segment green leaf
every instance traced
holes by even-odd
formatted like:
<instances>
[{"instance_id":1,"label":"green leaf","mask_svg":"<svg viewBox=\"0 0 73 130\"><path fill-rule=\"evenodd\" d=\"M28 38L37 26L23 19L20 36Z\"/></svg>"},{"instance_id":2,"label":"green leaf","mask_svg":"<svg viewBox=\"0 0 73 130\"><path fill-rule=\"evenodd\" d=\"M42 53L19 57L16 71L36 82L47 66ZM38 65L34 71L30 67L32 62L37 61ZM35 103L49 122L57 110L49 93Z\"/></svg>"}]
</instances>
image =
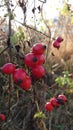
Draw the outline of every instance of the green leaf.
<instances>
[{"instance_id":1,"label":"green leaf","mask_svg":"<svg viewBox=\"0 0 73 130\"><path fill-rule=\"evenodd\" d=\"M39 112L35 114L34 117L35 119L39 118L37 119L46 119L47 118L43 112Z\"/></svg>"}]
</instances>

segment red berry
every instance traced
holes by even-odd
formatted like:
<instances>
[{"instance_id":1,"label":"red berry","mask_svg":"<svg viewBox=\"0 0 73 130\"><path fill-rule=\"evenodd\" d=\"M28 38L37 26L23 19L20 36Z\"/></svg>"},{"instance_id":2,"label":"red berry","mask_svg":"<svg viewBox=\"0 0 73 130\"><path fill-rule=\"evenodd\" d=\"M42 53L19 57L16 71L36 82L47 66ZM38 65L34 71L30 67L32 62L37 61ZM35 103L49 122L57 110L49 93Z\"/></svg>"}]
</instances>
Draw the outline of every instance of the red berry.
<instances>
[{"instance_id":1,"label":"red berry","mask_svg":"<svg viewBox=\"0 0 73 130\"><path fill-rule=\"evenodd\" d=\"M48 101L45 105L45 108L47 112L49 112L53 110L53 107L51 103L49 102Z\"/></svg>"},{"instance_id":2,"label":"red berry","mask_svg":"<svg viewBox=\"0 0 73 130\"><path fill-rule=\"evenodd\" d=\"M60 42L59 42L56 40L52 43L55 48L59 49L60 47Z\"/></svg>"},{"instance_id":3,"label":"red berry","mask_svg":"<svg viewBox=\"0 0 73 130\"><path fill-rule=\"evenodd\" d=\"M42 53L41 55L35 55L38 61L37 64L39 65L44 64L45 60L45 57Z\"/></svg>"},{"instance_id":4,"label":"red berry","mask_svg":"<svg viewBox=\"0 0 73 130\"><path fill-rule=\"evenodd\" d=\"M40 43L36 43L34 46L33 44L32 51L34 54L43 54L46 48L46 46Z\"/></svg>"},{"instance_id":5,"label":"red berry","mask_svg":"<svg viewBox=\"0 0 73 130\"><path fill-rule=\"evenodd\" d=\"M62 100L65 102L67 101L67 97L65 95L61 94L62 95L58 95L57 99L61 99Z\"/></svg>"},{"instance_id":6,"label":"red berry","mask_svg":"<svg viewBox=\"0 0 73 130\"><path fill-rule=\"evenodd\" d=\"M58 37L55 39L59 42L62 42L63 40L63 38L59 36L60 37Z\"/></svg>"},{"instance_id":7,"label":"red berry","mask_svg":"<svg viewBox=\"0 0 73 130\"><path fill-rule=\"evenodd\" d=\"M10 63L6 63L6 65L5 63L1 69L3 73L7 74L11 74L15 71L16 67L14 64Z\"/></svg>"},{"instance_id":8,"label":"red berry","mask_svg":"<svg viewBox=\"0 0 73 130\"><path fill-rule=\"evenodd\" d=\"M26 81L26 73L24 69L20 68L19 68L15 70L13 74L13 79L15 83L20 83L24 81L25 79Z\"/></svg>"},{"instance_id":9,"label":"red berry","mask_svg":"<svg viewBox=\"0 0 73 130\"><path fill-rule=\"evenodd\" d=\"M32 53L27 53L29 54L26 54L24 58L24 62L28 67L32 67L38 64L38 60L36 56Z\"/></svg>"},{"instance_id":10,"label":"red berry","mask_svg":"<svg viewBox=\"0 0 73 130\"><path fill-rule=\"evenodd\" d=\"M43 77L45 74L45 70L43 66L39 65L38 65L33 68L32 69L32 74L35 78L39 79Z\"/></svg>"},{"instance_id":11,"label":"red berry","mask_svg":"<svg viewBox=\"0 0 73 130\"><path fill-rule=\"evenodd\" d=\"M25 90L29 90L31 85L31 81L30 77L27 76L26 79L27 80L25 80L20 84L21 88L23 88Z\"/></svg>"},{"instance_id":12,"label":"red berry","mask_svg":"<svg viewBox=\"0 0 73 130\"><path fill-rule=\"evenodd\" d=\"M54 106L52 107L58 107L60 104L57 103L57 99L54 97L50 99L50 103Z\"/></svg>"},{"instance_id":13,"label":"red berry","mask_svg":"<svg viewBox=\"0 0 73 130\"><path fill-rule=\"evenodd\" d=\"M5 121L6 117L4 114L0 114L0 119L1 121Z\"/></svg>"}]
</instances>

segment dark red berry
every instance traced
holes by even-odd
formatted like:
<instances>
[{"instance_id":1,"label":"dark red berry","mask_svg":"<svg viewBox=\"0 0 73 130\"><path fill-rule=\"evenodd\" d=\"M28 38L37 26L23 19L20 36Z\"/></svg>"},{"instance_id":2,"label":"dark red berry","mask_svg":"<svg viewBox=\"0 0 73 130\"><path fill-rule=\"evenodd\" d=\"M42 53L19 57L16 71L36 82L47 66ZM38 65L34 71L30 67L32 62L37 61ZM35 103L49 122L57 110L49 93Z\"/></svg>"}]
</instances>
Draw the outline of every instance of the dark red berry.
<instances>
[{"instance_id":1,"label":"dark red berry","mask_svg":"<svg viewBox=\"0 0 73 130\"><path fill-rule=\"evenodd\" d=\"M60 37L58 37L55 39L59 42L62 42L63 40L63 38L59 36Z\"/></svg>"},{"instance_id":2,"label":"dark red berry","mask_svg":"<svg viewBox=\"0 0 73 130\"><path fill-rule=\"evenodd\" d=\"M38 61L37 64L40 65L44 64L45 62L45 57L42 53L41 55L34 55L36 56Z\"/></svg>"},{"instance_id":3,"label":"dark red berry","mask_svg":"<svg viewBox=\"0 0 73 130\"><path fill-rule=\"evenodd\" d=\"M13 78L14 82L18 84L24 81L25 79L26 81L26 73L24 69L20 68L19 68L15 70L13 74Z\"/></svg>"},{"instance_id":4,"label":"dark red berry","mask_svg":"<svg viewBox=\"0 0 73 130\"><path fill-rule=\"evenodd\" d=\"M25 55L24 58L24 62L27 66L31 68L32 67L33 67L38 64L38 60L36 56L32 53L29 53Z\"/></svg>"},{"instance_id":5,"label":"dark red berry","mask_svg":"<svg viewBox=\"0 0 73 130\"><path fill-rule=\"evenodd\" d=\"M46 48L46 46L40 43L36 43L34 46L33 44L32 51L34 54L43 54Z\"/></svg>"},{"instance_id":6,"label":"dark red berry","mask_svg":"<svg viewBox=\"0 0 73 130\"><path fill-rule=\"evenodd\" d=\"M3 114L0 114L0 120L4 122L6 118L7 117Z\"/></svg>"},{"instance_id":7,"label":"dark red berry","mask_svg":"<svg viewBox=\"0 0 73 130\"><path fill-rule=\"evenodd\" d=\"M52 44L54 45L52 46L58 49L60 48L60 41L59 43L56 39Z\"/></svg>"},{"instance_id":8,"label":"dark red berry","mask_svg":"<svg viewBox=\"0 0 73 130\"><path fill-rule=\"evenodd\" d=\"M45 70L43 66L39 65L38 65L33 68L32 69L32 74L35 78L39 79L43 77L45 74Z\"/></svg>"},{"instance_id":9,"label":"dark red berry","mask_svg":"<svg viewBox=\"0 0 73 130\"><path fill-rule=\"evenodd\" d=\"M57 102L57 99L58 98L54 97L50 99L50 103L54 106L52 107L59 107L60 104Z\"/></svg>"},{"instance_id":10,"label":"dark red berry","mask_svg":"<svg viewBox=\"0 0 73 130\"><path fill-rule=\"evenodd\" d=\"M45 105L45 108L47 112L49 112L53 110L53 107L51 103L49 102L48 101Z\"/></svg>"},{"instance_id":11,"label":"dark red berry","mask_svg":"<svg viewBox=\"0 0 73 130\"><path fill-rule=\"evenodd\" d=\"M4 74L11 74L15 71L16 67L14 64L10 63L6 63L6 65L5 63L1 69Z\"/></svg>"},{"instance_id":12,"label":"dark red berry","mask_svg":"<svg viewBox=\"0 0 73 130\"><path fill-rule=\"evenodd\" d=\"M61 99L65 102L67 101L67 97L65 95L61 94L60 96L59 94L57 98L58 100Z\"/></svg>"},{"instance_id":13,"label":"dark red berry","mask_svg":"<svg viewBox=\"0 0 73 130\"><path fill-rule=\"evenodd\" d=\"M29 90L31 86L31 78L27 76L26 79L27 80L25 80L20 84L21 88L23 88L25 90Z\"/></svg>"}]
</instances>

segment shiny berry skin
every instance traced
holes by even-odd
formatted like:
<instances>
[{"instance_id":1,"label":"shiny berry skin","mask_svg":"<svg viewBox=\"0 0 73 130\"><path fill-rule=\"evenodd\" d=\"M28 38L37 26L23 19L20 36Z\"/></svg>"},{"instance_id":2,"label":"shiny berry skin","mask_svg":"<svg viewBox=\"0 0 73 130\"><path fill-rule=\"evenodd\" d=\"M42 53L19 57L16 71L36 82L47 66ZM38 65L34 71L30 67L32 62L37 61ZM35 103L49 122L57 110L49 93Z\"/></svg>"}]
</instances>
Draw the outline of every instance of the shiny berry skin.
<instances>
[{"instance_id":1,"label":"shiny berry skin","mask_svg":"<svg viewBox=\"0 0 73 130\"><path fill-rule=\"evenodd\" d=\"M31 80L29 76L28 77L27 75L26 80L23 81L20 85L22 89L26 90L26 91L30 89L32 81Z\"/></svg>"},{"instance_id":2,"label":"shiny berry skin","mask_svg":"<svg viewBox=\"0 0 73 130\"><path fill-rule=\"evenodd\" d=\"M19 84L25 80L26 80L26 73L24 69L20 68L19 68L15 70L13 74L13 78L14 82Z\"/></svg>"},{"instance_id":3,"label":"shiny berry skin","mask_svg":"<svg viewBox=\"0 0 73 130\"><path fill-rule=\"evenodd\" d=\"M60 48L60 41L59 43L56 39L52 44L54 45L52 46L58 49Z\"/></svg>"},{"instance_id":4,"label":"shiny berry skin","mask_svg":"<svg viewBox=\"0 0 73 130\"><path fill-rule=\"evenodd\" d=\"M57 99L54 97L50 99L50 103L51 103L53 107L59 107L59 105L61 104L57 103Z\"/></svg>"},{"instance_id":5,"label":"shiny berry skin","mask_svg":"<svg viewBox=\"0 0 73 130\"><path fill-rule=\"evenodd\" d=\"M6 118L7 117L3 114L0 114L0 120L4 122Z\"/></svg>"},{"instance_id":6,"label":"shiny berry skin","mask_svg":"<svg viewBox=\"0 0 73 130\"><path fill-rule=\"evenodd\" d=\"M47 112L49 112L53 110L53 107L51 103L49 102L48 101L45 105L45 108Z\"/></svg>"},{"instance_id":7,"label":"shiny berry skin","mask_svg":"<svg viewBox=\"0 0 73 130\"><path fill-rule=\"evenodd\" d=\"M45 62L45 57L42 53L41 55L35 55L38 61L37 64L40 65L44 64Z\"/></svg>"},{"instance_id":8,"label":"shiny berry skin","mask_svg":"<svg viewBox=\"0 0 73 130\"><path fill-rule=\"evenodd\" d=\"M65 102L67 101L67 97L65 95L61 94L62 95L58 95L57 99L61 99L62 100Z\"/></svg>"},{"instance_id":9,"label":"shiny berry skin","mask_svg":"<svg viewBox=\"0 0 73 130\"><path fill-rule=\"evenodd\" d=\"M60 37L58 37L55 39L59 42L62 42L63 40L63 38L59 36Z\"/></svg>"},{"instance_id":10,"label":"shiny berry skin","mask_svg":"<svg viewBox=\"0 0 73 130\"><path fill-rule=\"evenodd\" d=\"M24 62L27 66L31 68L32 67L38 64L38 60L36 56L32 53L29 53L25 55L24 58Z\"/></svg>"},{"instance_id":11,"label":"shiny berry skin","mask_svg":"<svg viewBox=\"0 0 73 130\"><path fill-rule=\"evenodd\" d=\"M34 46L33 44L32 51L34 54L39 54L37 55L42 54L43 54L46 48L46 46L40 43L36 43Z\"/></svg>"},{"instance_id":12,"label":"shiny berry skin","mask_svg":"<svg viewBox=\"0 0 73 130\"><path fill-rule=\"evenodd\" d=\"M45 74L45 70L43 66L39 65L38 65L33 68L32 69L32 74L34 77L34 78L38 79L42 78Z\"/></svg>"},{"instance_id":13,"label":"shiny berry skin","mask_svg":"<svg viewBox=\"0 0 73 130\"><path fill-rule=\"evenodd\" d=\"M5 63L1 69L4 74L11 74L15 71L16 67L14 64L10 63L6 63L6 65Z\"/></svg>"}]
</instances>

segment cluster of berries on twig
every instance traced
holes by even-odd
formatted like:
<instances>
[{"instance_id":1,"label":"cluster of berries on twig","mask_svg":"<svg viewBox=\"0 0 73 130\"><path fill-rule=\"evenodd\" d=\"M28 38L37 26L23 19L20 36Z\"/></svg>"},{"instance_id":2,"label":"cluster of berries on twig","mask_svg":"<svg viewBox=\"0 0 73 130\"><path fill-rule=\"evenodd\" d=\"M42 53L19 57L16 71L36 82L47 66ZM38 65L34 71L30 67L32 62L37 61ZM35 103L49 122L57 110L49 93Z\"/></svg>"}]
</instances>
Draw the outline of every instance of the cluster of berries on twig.
<instances>
[{"instance_id":1,"label":"cluster of berries on twig","mask_svg":"<svg viewBox=\"0 0 73 130\"><path fill-rule=\"evenodd\" d=\"M50 99L50 101L45 104L45 108L47 112L49 112L53 110L55 108L59 107L60 105L64 105L65 103L66 101L67 103L67 97L65 95L61 94L62 95L58 95L58 97L54 97Z\"/></svg>"},{"instance_id":2,"label":"cluster of berries on twig","mask_svg":"<svg viewBox=\"0 0 73 130\"><path fill-rule=\"evenodd\" d=\"M31 75L36 79L38 79L42 78L45 74L45 70L43 66L41 65L44 64L45 60L44 52L46 48L46 46L40 43L36 43L38 44L33 45L32 50L33 51L29 53L24 56L24 63L27 67L31 69L31 73L33 73L29 76L28 75L26 72L26 70L22 68L16 68L16 65L12 63L7 63L2 66L1 69L4 74L8 74L8 75L12 74L13 80L15 83L19 85L22 89L26 90L26 91L30 89L32 82L32 80Z\"/></svg>"}]
</instances>

